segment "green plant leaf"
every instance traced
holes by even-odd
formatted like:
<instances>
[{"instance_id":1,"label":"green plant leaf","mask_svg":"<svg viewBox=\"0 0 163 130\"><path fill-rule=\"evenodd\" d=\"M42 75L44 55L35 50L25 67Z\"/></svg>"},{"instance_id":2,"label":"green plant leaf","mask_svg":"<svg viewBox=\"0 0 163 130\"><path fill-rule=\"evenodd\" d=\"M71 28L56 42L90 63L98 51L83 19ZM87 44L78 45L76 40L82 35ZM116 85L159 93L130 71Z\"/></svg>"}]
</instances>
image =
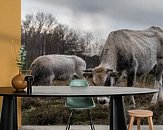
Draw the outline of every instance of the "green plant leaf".
<instances>
[{"instance_id":1,"label":"green plant leaf","mask_svg":"<svg viewBox=\"0 0 163 130\"><path fill-rule=\"evenodd\" d=\"M26 62L25 63L26 57L26 52L25 47L26 46L22 45L19 50L17 60L16 58L17 67L22 70Z\"/></svg>"}]
</instances>

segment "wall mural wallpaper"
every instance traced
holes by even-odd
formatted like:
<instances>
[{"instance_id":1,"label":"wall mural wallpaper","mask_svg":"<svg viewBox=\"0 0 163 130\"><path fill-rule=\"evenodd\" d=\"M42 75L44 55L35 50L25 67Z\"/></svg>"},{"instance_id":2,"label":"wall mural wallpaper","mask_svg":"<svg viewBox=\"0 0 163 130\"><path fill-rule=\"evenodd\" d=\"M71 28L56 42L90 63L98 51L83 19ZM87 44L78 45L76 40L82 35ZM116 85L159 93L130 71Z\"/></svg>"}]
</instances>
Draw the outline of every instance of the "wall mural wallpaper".
<instances>
[{"instance_id":1,"label":"wall mural wallpaper","mask_svg":"<svg viewBox=\"0 0 163 130\"><path fill-rule=\"evenodd\" d=\"M162 74L163 69L162 64L163 59L161 50L162 46L163 36L162 24L163 19L162 15L163 9L161 6L162 1L158 0L145 1L137 0L131 2L130 0L104 0L102 1L96 0L23 0L21 2L21 12L22 10L21 24L22 30L21 35L22 45L25 46L26 54L26 61L24 69L31 69L34 77L33 85L69 85L69 81L74 78L86 78L90 85L104 85L108 74L106 76L106 71L113 70L114 80L110 81L111 85L120 86L156 88L159 89L159 94L154 96L150 94L134 96L134 99L126 96L124 99L126 112L127 123L130 121L126 111L132 108L152 110L154 112L153 119L154 124L163 125L163 101ZM44 98L38 97L36 98L24 98L22 106L23 116L23 125L45 125L66 124L70 113L64 106L65 98ZM93 122L96 124L101 124L106 125L109 121L108 112L109 114L109 103L104 102L109 100L107 98L102 104L95 97L96 108L92 110ZM84 112L80 112L72 118L76 119L72 124L80 124L87 121L87 116ZM86 69L93 72L93 76L91 72L83 74L83 70L87 70ZM147 124L146 119L142 124Z\"/></svg>"}]
</instances>

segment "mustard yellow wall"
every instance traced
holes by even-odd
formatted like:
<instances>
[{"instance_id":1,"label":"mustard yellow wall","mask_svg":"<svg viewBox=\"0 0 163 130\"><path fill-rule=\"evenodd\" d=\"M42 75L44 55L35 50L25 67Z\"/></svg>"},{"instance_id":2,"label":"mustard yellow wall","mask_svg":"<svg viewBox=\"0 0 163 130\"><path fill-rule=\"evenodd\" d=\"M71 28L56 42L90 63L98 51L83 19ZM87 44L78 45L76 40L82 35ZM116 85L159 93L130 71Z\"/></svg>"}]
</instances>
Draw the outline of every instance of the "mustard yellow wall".
<instances>
[{"instance_id":1,"label":"mustard yellow wall","mask_svg":"<svg viewBox=\"0 0 163 130\"><path fill-rule=\"evenodd\" d=\"M21 41L21 0L0 0L0 87L3 86L11 86L11 80L14 75L18 72L16 65L14 51L12 44L12 40L13 40L17 50L19 49ZM21 107L20 103L21 103L19 99L18 103L18 107L19 111L18 110L19 116L19 126L20 124L21 117L21 113L20 109ZM0 100L1 102L2 100L2 96Z\"/></svg>"}]
</instances>

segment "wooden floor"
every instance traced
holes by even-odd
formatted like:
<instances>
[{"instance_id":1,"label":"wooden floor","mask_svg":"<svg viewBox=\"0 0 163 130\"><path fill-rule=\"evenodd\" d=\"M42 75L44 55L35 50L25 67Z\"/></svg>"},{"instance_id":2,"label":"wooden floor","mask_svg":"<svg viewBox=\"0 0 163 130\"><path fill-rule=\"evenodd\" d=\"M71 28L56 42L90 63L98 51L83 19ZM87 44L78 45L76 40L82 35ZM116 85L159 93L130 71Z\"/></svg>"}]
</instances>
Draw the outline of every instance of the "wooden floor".
<instances>
[{"instance_id":1,"label":"wooden floor","mask_svg":"<svg viewBox=\"0 0 163 130\"><path fill-rule=\"evenodd\" d=\"M51 126L23 126L18 130L65 130L66 126L60 125L55 125ZM73 125L71 128L71 130L90 130L90 127L86 125ZM95 129L98 130L109 130L109 127L106 125L95 125ZM154 130L163 130L163 125L155 125L154 128ZM142 125L141 128L141 130L149 130L149 129L148 125ZM133 130L137 130L136 125L135 127L134 125Z\"/></svg>"}]
</instances>

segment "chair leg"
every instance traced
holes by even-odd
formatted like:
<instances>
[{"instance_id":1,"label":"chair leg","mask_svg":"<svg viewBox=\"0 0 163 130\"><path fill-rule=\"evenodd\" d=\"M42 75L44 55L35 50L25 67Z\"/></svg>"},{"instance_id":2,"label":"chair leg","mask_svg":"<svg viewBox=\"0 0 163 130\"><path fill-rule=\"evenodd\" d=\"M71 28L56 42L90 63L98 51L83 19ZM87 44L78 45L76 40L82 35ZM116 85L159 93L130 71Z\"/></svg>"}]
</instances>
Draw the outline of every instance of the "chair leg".
<instances>
[{"instance_id":1,"label":"chair leg","mask_svg":"<svg viewBox=\"0 0 163 130\"><path fill-rule=\"evenodd\" d=\"M137 130L140 130L140 126L141 118L137 117Z\"/></svg>"},{"instance_id":2,"label":"chair leg","mask_svg":"<svg viewBox=\"0 0 163 130\"><path fill-rule=\"evenodd\" d=\"M132 117L131 115L130 120L128 127L128 130L132 130L134 119L133 115Z\"/></svg>"},{"instance_id":3,"label":"chair leg","mask_svg":"<svg viewBox=\"0 0 163 130\"><path fill-rule=\"evenodd\" d=\"M152 117L148 117L148 122L150 130L154 130L153 124Z\"/></svg>"},{"instance_id":4,"label":"chair leg","mask_svg":"<svg viewBox=\"0 0 163 130\"><path fill-rule=\"evenodd\" d=\"M69 130L70 128L72 115L73 115L74 110L72 110L69 117L66 128L66 130Z\"/></svg>"},{"instance_id":5,"label":"chair leg","mask_svg":"<svg viewBox=\"0 0 163 130\"><path fill-rule=\"evenodd\" d=\"M88 115L91 127L91 130L95 130L95 128L92 122L92 119L90 114L90 110L87 110Z\"/></svg>"}]
</instances>

